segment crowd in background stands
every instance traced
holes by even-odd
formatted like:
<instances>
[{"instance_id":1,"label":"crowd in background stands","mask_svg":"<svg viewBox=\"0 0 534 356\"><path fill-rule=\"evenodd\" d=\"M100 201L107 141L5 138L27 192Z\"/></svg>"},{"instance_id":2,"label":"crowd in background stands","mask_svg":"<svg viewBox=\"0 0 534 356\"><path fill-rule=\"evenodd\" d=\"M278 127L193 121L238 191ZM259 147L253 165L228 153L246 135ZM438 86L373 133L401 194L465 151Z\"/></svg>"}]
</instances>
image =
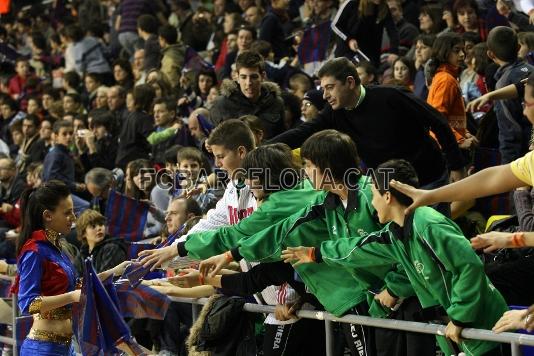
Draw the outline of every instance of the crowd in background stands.
<instances>
[{"instance_id":1,"label":"crowd in background stands","mask_svg":"<svg viewBox=\"0 0 534 356\"><path fill-rule=\"evenodd\" d=\"M522 113L533 104L524 102L521 94L502 100L491 92L525 80L534 69L534 2L527 0L470 0L440 1L404 0L240 0L58 0L48 4L33 4L25 8L13 1L11 12L0 18L0 259L15 260L15 239L20 229L20 197L23 190L57 178L67 184L71 192L78 221L68 240L77 259L93 255L97 271L103 271L127 259L126 249L119 237L102 237L107 196L110 188L151 205L143 237L161 239L187 222L189 229L223 197L224 189L217 189L221 166L228 173L228 163L206 143L213 129L229 119L241 119L254 134L254 145L284 141L275 137L314 120L322 110L330 110L317 72L308 68L306 33L327 22L328 30L315 33L326 42L326 51L315 68L332 58L345 57L354 62L362 87L393 86L418 103L424 101L445 116L462 154L463 168L449 164L452 180L459 180L487 166L509 163L526 154L533 146L532 125ZM490 214L515 212L518 218L513 226L522 231L532 231L534 192L521 188L513 196L482 200L453 201L450 213L468 238L482 232ZM164 325L174 324L178 339L154 332L163 328L162 324L148 322L134 324L135 335L144 343L169 354L184 352L183 334L191 322L182 311ZM172 188L163 187L150 170L171 172ZM533 304L532 296L510 292L504 297L523 305ZM2 262L0 272L13 273L14 267ZM429 132L443 147L439 132ZM187 179L172 179L177 172ZM151 335L142 337L144 329L151 330ZM246 216L236 216L233 224Z\"/></svg>"}]
</instances>

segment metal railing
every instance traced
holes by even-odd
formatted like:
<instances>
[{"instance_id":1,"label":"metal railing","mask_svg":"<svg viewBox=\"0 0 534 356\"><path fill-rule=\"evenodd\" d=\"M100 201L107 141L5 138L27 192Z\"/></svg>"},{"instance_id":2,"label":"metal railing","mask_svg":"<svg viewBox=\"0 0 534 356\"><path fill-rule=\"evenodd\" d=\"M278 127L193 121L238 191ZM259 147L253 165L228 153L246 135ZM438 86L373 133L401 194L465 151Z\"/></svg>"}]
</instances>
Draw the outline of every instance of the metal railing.
<instances>
[{"instance_id":1,"label":"metal railing","mask_svg":"<svg viewBox=\"0 0 534 356\"><path fill-rule=\"evenodd\" d=\"M321 320L325 321L326 345L325 355L329 356L333 356L332 322L336 322L356 324L389 329L445 336L445 326L443 325L398 320L375 318L350 314L342 317L337 317L327 312L321 311L301 310L296 313L299 318ZM522 356L520 346L534 346L534 335L505 332L497 334L489 330L468 328L464 328L461 334L462 338L476 340L490 341L511 344L511 356ZM193 321L197 319L201 305L205 305L209 298L194 298L170 297L171 301L183 303L192 304ZM250 303L246 303L243 308L244 311L256 313L274 313L275 306L262 305Z\"/></svg>"}]
</instances>

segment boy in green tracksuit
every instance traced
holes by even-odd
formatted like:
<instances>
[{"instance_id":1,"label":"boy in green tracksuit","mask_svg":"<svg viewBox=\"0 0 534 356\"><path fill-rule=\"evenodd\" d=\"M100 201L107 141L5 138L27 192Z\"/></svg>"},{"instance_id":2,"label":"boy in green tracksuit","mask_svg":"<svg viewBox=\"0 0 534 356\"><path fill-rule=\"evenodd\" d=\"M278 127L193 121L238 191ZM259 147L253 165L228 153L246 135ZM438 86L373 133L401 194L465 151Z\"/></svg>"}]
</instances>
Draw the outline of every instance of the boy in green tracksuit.
<instances>
[{"instance_id":1,"label":"boy in green tracksuit","mask_svg":"<svg viewBox=\"0 0 534 356\"><path fill-rule=\"evenodd\" d=\"M399 262L403 266L412 285L423 307L435 311L434 316L448 322L445 335L456 342L461 350L468 355L501 355L500 349L496 343L474 340L460 340L461 329L466 327L490 329L508 308L502 296L493 286L485 275L483 265L458 227L450 220L428 206L417 208L413 214L405 214L406 207L410 205L411 199L387 186L391 178L417 187L417 176L410 164L402 160L393 160L380 165L379 169L395 170L389 176L377 174L373 187L373 205L376 209L381 223L391 222L382 230L362 238L324 241L319 248L309 247L288 248L282 255L286 262L296 262L293 266L311 262L353 269L371 269L375 266L382 266L384 261ZM450 346L439 336L438 341L443 351L450 355Z\"/></svg>"},{"instance_id":2,"label":"boy in green tracksuit","mask_svg":"<svg viewBox=\"0 0 534 356\"><path fill-rule=\"evenodd\" d=\"M281 252L285 246L297 246L304 243L320 246L321 242L330 239L344 239L354 235L362 237L382 227L374 216L375 212L371 205L371 193L367 178L363 177L354 167L358 167L357 152L353 142L349 137L334 130L326 130L315 134L306 141L301 150L301 156L305 159L306 171L316 189L324 189L328 191L325 198L298 212L286 219L251 236L241 239L237 247L226 253L201 262L201 272L212 269L212 274L226 264L229 259L265 262L281 261ZM367 299L373 300L369 290L382 290L385 284L391 294L405 298L413 296L413 291L405 274L397 269L396 262L387 262L373 270L351 271L338 269L323 265L307 265L297 269L297 273L309 289L319 300L327 311L340 315L350 312L367 315L369 311L373 316L385 316L387 311L376 303L372 303L372 308L368 311ZM373 355L373 342L369 340L369 329L360 326L344 324L344 332L353 354ZM392 308L396 303L387 303L387 293L379 293L378 301Z\"/></svg>"}]
</instances>

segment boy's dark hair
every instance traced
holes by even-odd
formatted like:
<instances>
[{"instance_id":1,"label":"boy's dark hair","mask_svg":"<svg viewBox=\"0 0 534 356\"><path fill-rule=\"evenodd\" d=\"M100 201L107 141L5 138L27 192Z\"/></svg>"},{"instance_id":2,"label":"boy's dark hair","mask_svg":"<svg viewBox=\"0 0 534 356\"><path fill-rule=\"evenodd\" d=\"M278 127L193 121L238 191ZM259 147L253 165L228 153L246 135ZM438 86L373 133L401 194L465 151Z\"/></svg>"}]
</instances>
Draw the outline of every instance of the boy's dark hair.
<instances>
[{"instance_id":1,"label":"boy's dark hair","mask_svg":"<svg viewBox=\"0 0 534 356\"><path fill-rule=\"evenodd\" d=\"M140 111L144 111L149 112L152 107L152 105L155 95L155 91L151 85L146 84L142 84L134 87L133 92L133 97L136 109Z\"/></svg>"},{"instance_id":2,"label":"boy's dark hair","mask_svg":"<svg viewBox=\"0 0 534 356\"><path fill-rule=\"evenodd\" d=\"M73 125L70 121L66 120L59 120L53 123L52 129L53 133L58 134L59 134L61 128L69 128L73 129Z\"/></svg>"},{"instance_id":3,"label":"boy's dark hair","mask_svg":"<svg viewBox=\"0 0 534 356\"><path fill-rule=\"evenodd\" d=\"M172 199L173 202L177 200L182 199L185 201L186 205L186 216L191 213L195 216L202 216L202 211L198 203L195 199L191 198L179 197Z\"/></svg>"},{"instance_id":4,"label":"boy's dark hair","mask_svg":"<svg viewBox=\"0 0 534 356\"><path fill-rule=\"evenodd\" d=\"M63 80L67 83L67 85L70 87L76 90L78 90L79 87L81 82L81 78L80 77L76 71L69 71L64 74Z\"/></svg>"},{"instance_id":5,"label":"boy's dark hair","mask_svg":"<svg viewBox=\"0 0 534 356\"><path fill-rule=\"evenodd\" d=\"M80 26L76 25L77 24L74 24L67 26L64 33L66 37L70 38L72 41L77 42L81 41L83 39L84 35L83 31Z\"/></svg>"},{"instance_id":6,"label":"boy's dark hair","mask_svg":"<svg viewBox=\"0 0 534 356\"><path fill-rule=\"evenodd\" d=\"M458 15L458 11L463 8L470 7L474 10L478 17L479 12L479 8L478 5L475 0L457 0L453 3L452 10L453 14L456 19Z\"/></svg>"},{"instance_id":7,"label":"boy's dark hair","mask_svg":"<svg viewBox=\"0 0 534 356\"><path fill-rule=\"evenodd\" d=\"M165 97L167 98L159 98L155 100L153 104L154 106L157 104L164 104L167 110L172 112L176 112L176 101L172 100L172 98L171 98Z\"/></svg>"},{"instance_id":8,"label":"boy's dark hair","mask_svg":"<svg viewBox=\"0 0 534 356\"><path fill-rule=\"evenodd\" d=\"M52 97L54 101L59 100L60 98L60 94L58 90L50 86L44 88L42 94L43 95L48 95Z\"/></svg>"},{"instance_id":9,"label":"boy's dark hair","mask_svg":"<svg viewBox=\"0 0 534 356\"><path fill-rule=\"evenodd\" d=\"M353 140L347 135L336 130L330 129L318 132L309 137L303 144L301 148L301 157L310 161L324 173L329 170L333 179L337 182L345 182L347 172L352 171L359 168L360 161L356 146Z\"/></svg>"},{"instance_id":10,"label":"boy's dark hair","mask_svg":"<svg viewBox=\"0 0 534 356\"><path fill-rule=\"evenodd\" d=\"M356 64L356 68L363 68L363 69L368 75L372 75L376 77L375 78L376 80L377 70L376 68L371 62L367 61L360 61L360 62Z\"/></svg>"},{"instance_id":11,"label":"boy's dark hair","mask_svg":"<svg viewBox=\"0 0 534 356\"><path fill-rule=\"evenodd\" d=\"M158 33L160 37L164 39L167 44L170 45L175 44L177 41L178 36L176 28L170 25L165 25L160 27Z\"/></svg>"},{"instance_id":12,"label":"boy's dark hair","mask_svg":"<svg viewBox=\"0 0 534 356\"><path fill-rule=\"evenodd\" d=\"M204 160L202 154L202 153L198 148L194 147L184 147L179 150L178 151L176 157L177 164L185 160L191 160L195 161L199 163L200 167L202 167Z\"/></svg>"},{"instance_id":13,"label":"boy's dark hair","mask_svg":"<svg viewBox=\"0 0 534 356\"><path fill-rule=\"evenodd\" d=\"M111 132L113 126L114 116L109 112L107 111L98 115L94 116L91 122L91 126L95 128L103 126L104 127L105 127L108 132Z\"/></svg>"},{"instance_id":14,"label":"boy's dark hair","mask_svg":"<svg viewBox=\"0 0 534 356\"><path fill-rule=\"evenodd\" d=\"M259 132L263 133L265 130L263 123L257 116L253 115L244 115L238 118L238 119L243 122L250 128L253 133L255 132Z\"/></svg>"},{"instance_id":15,"label":"boy's dark hair","mask_svg":"<svg viewBox=\"0 0 534 356\"><path fill-rule=\"evenodd\" d=\"M22 133L22 120L18 120L9 125L9 130L11 134L18 132Z\"/></svg>"},{"instance_id":16,"label":"boy's dark hair","mask_svg":"<svg viewBox=\"0 0 534 356\"><path fill-rule=\"evenodd\" d=\"M265 72L265 64L264 59L258 52L252 51L244 51L238 55L235 62L237 71L238 71L242 68L257 68L261 72Z\"/></svg>"},{"instance_id":17,"label":"boy's dark hair","mask_svg":"<svg viewBox=\"0 0 534 356\"><path fill-rule=\"evenodd\" d=\"M530 51L534 50L534 33L532 32L520 32L517 34L518 38L518 43L522 43L526 45Z\"/></svg>"},{"instance_id":18,"label":"boy's dark hair","mask_svg":"<svg viewBox=\"0 0 534 356\"><path fill-rule=\"evenodd\" d=\"M277 143L273 144L269 144L257 147L248 153L242 163L242 167L246 172L247 179L258 179L262 189L267 193L290 189L294 187L300 180L297 168L294 164L290 147L282 143Z\"/></svg>"},{"instance_id":19,"label":"boy's dark hair","mask_svg":"<svg viewBox=\"0 0 534 356\"><path fill-rule=\"evenodd\" d=\"M518 47L518 41L517 36L514 30L509 27L501 26L497 26L490 31L488 35L487 42L488 49L495 55L495 57L501 61L508 62L512 62L517 59Z\"/></svg>"},{"instance_id":20,"label":"boy's dark hair","mask_svg":"<svg viewBox=\"0 0 534 356\"><path fill-rule=\"evenodd\" d=\"M90 73L86 73L85 77L89 77L93 79L93 80L99 84L103 83L102 82L102 80L100 74L92 72L88 72Z\"/></svg>"},{"instance_id":21,"label":"boy's dark hair","mask_svg":"<svg viewBox=\"0 0 534 356\"><path fill-rule=\"evenodd\" d=\"M174 145L164 151L164 162L166 163L170 163L174 165L178 164L177 163L177 155L179 151L184 147L180 145Z\"/></svg>"},{"instance_id":22,"label":"boy's dark hair","mask_svg":"<svg viewBox=\"0 0 534 356\"><path fill-rule=\"evenodd\" d=\"M329 60L319 69L318 76L320 79L326 76L330 76L344 83L349 76L353 77L358 86L361 82L356 70L356 67L351 61L344 57Z\"/></svg>"},{"instance_id":23,"label":"boy's dark hair","mask_svg":"<svg viewBox=\"0 0 534 356\"><path fill-rule=\"evenodd\" d=\"M219 145L229 150L236 151L241 145L248 151L254 150L255 143L253 133L246 124L237 119L230 119L225 121L224 121L215 128L211 133L207 141L209 145Z\"/></svg>"},{"instance_id":24,"label":"boy's dark hair","mask_svg":"<svg viewBox=\"0 0 534 356\"><path fill-rule=\"evenodd\" d=\"M402 206L409 206L413 202L411 198L391 187L389 183L392 179L393 180L410 185L414 187L419 187L419 182L417 174L414 168L408 161L401 159L393 159L379 165L372 176L373 182L382 196L388 190Z\"/></svg>"},{"instance_id":25,"label":"boy's dark hair","mask_svg":"<svg viewBox=\"0 0 534 356\"><path fill-rule=\"evenodd\" d=\"M8 105L11 109L12 111L16 111L18 110L18 106L17 101L12 98L8 96L3 99L1 103L3 105Z\"/></svg>"},{"instance_id":26,"label":"boy's dark hair","mask_svg":"<svg viewBox=\"0 0 534 356\"><path fill-rule=\"evenodd\" d=\"M422 42L425 46L432 47L436 37L434 34L421 34L417 36L414 42L415 43L419 42L418 41Z\"/></svg>"},{"instance_id":27,"label":"boy's dark hair","mask_svg":"<svg viewBox=\"0 0 534 356\"><path fill-rule=\"evenodd\" d=\"M270 42L263 40L255 40L251 45L251 46L250 50L258 52L261 55L265 58L267 58L272 50L272 46Z\"/></svg>"},{"instance_id":28,"label":"boy's dark hair","mask_svg":"<svg viewBox=\"0 0 534 356\"><path fill-rule=\"evenodd\" d=\"M153 16L149 14L143 14L138 18L137 23L137 27L143 31L148 33L151 34L157 34L158 30L158 23L157 19Z\"/></svg>"},{"instance_id":29,"label":"boy's dark hair","mask_svg":"<svg viewBox=\"0 0 534 356\"><path fill-rule=\"evenodd\" d=\"M48 46L47 45L47 41L44 35L40 32L35 31L31 33L31 40L33 45L37 48L43 51L46 51Z\"/></svg>"},{"instance_id":30,"label":"boy's dark hair","mask_svg":"<svg viewBox=\"0 0 534 356\"><path fill-rule=\"evenodd\" d=\"M253 41L256 40L257 36L257 31L253 27L245 25L242 25L237 28L237 33L238 35L239 31L243 31L242 30L250 32L252 36L252 39Z\"/></svg>"},{"instance_id":31,"label":"boy's dark hair","mask_svg":"<svg viewBox=\"0 0 534 356\"><path fill-rule=\"evenodd\" d=\"M82 103L82 100L80 95L76 93L68 93L63 96L68 97L70 97L75 103L80 104Z\"/></svg>"},{"instance_id":32,"label":"boy's dark hair","mask_svg":"<svg viewBox=\"0 0 534 356\"><path fill-rule=\"evenodd\" d=\"M477 44L481 42L481 38L480 38L479 34L472 32L464 32L462 35L462 40L463 38L464 42L470 42L474 44Z\"/></svg>"}]
</instances>

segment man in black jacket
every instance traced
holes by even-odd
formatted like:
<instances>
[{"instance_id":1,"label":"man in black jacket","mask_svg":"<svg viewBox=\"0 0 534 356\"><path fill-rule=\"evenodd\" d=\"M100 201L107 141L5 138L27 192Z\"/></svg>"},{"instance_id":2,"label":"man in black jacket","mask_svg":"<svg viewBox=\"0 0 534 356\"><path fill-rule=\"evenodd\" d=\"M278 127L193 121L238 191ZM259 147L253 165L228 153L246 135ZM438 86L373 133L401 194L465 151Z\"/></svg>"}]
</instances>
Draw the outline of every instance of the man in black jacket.
<instances>
[{"instance_id":1,"label":"man in black jacket","mask_svg":"<svg viewBox=\"0 0 534 356\"><path fill-rule=\"evenodd\" d=\"M442 115L423 101L397 88L391 87L370 86L365 89L361 84L355 67L347 58L336 58L325 63L318 73L324 93L324 97L328 104L316 118L273 138L272 142L283 142L294 148L298 147L315 132L326 129L336 129L349 135L356 143L360 156L366 167L373 168L390 159L397 158L407 159L417 171L421 186L433 186L445 184L449 168L452 180L460 180L463 176L464 161L449 125ZM429 134L430 130L436 135L439 145Z\"/></svg>"},{"instance_id":2,"label":"man in black jacket","mask_svg":"<svg viewBox=\"0 0 534 356\"><path fill-rule=\"evenodd\" d=\"M265 62L259 53L252 51L246 51L239 54L236 60L236 65L238 73L238 83L226 79L221 86L221 91L222 95L216 98L210 111L211 119L216 125L225 120L239 117L245 115L254 115L260 118L263 125L265 138L270 138L282 132L284 128L284 105L280 88L275 83L265 82L266 73L265 70Z\"/></svg>"}]
</instances>

